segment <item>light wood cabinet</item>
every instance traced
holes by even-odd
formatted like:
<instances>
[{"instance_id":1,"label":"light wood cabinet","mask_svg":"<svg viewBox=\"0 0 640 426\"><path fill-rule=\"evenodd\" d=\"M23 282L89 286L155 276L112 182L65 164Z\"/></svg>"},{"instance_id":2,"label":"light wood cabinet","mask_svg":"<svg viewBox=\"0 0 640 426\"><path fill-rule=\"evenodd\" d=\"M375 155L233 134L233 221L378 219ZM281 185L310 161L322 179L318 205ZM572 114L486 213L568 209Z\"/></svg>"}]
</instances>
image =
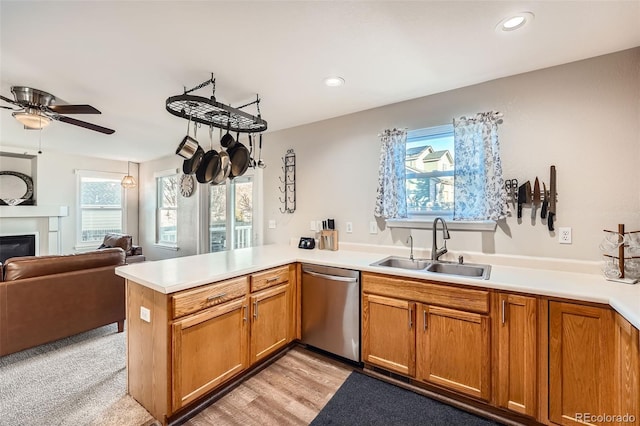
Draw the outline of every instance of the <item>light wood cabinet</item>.
<instances>
[{"instance_id":1,"label":"light wood cabinet","mask_svg":"<svg viewBox=\"0 0 640 426\"><path fill-rule=\"evenodd\" d=\"M414 323L415 303L397 299L368 294L364 294L362 310L362 340L363 361L407 376L413 376L415 372L415 330Z\"/></svg>"},{"instance_id":2,"label":"light wood cabinet","mask_svg":"<svg viewBox=\"0 0 640 426\"><path fill-rule=\"evenodd\" d=\"M533 417L537 416L537 357L538 353L537 338L538 323L536 298L506 293L500 293L498 299L498 306L499 312L497 330L498 339L497 384L497 401L499 406L527 416Z\"/></svg>"},{"instance_id":3,"label":"light wood cabinet","mask_svg":"<svg viewBox=\"0 0 640 426\"><path fill-rule=\"evenodd\" d=\"M593 416L611 414L614 410L614 317L612 309L551 301L549 305L549 419L555 423L565 425L584 424L585 415Z\"/></svg>"},{"instance_id":4,"label":"light wood cabinet","mask_svg":"<svg viewBox=\"0 0 640 426\"><path fill-rule=\"evenodd\" d=\"M484 290L467 289L424 281L396 278L373 274L363 273L363 361L426 383L433 384L480 399L489 400L491 395L491 366L490 293Z\"/></svg>"},{"instance_id":5,"label":"light wood cabinet","mask_svg":"<svg viewBox=\"0 0 640 426\"><path fill-rule=\"evenodd\" d=\"M248 301L244 298L213 307L173 323L171 327L172 338L172 408L174 412L187 405L245 369L248 365L247 349L248 337Z\"/></svg>"},{"instance_id":6,"label":"light wood cabinet","mask_svg":"<svg viewBox=\"0 0 640 426\"><path fill-rule=\"evenodd\" d=\"M639 331L620 315L616 314L614 335L615 365L614 363L615 373L614 392L617 397L615 403L615 408L612 413L622 416L626 416L623 420L625 425L640 425L640 349L639 351L640 340Z\"/></svg>"},{"instance_id":7,"label":"light wood cabinet","mask_svg":"<svg viewBox=\"0 0 640 426\"><path fill-rule=\"evenodd\" d=\"M289 283L288 283L254 293L251 297L251 365L268 356L286 345L290 340L291 302L290 287Z\"/></svg>"},{"instance_id":8,"label":"light wood cabinet","mask_svg":"<svg viewBox=\"0 0 640 426\"><path fill-rule=\"evenodd\" d=\"M418 318L416 378L421 381L438 385L480 399L489 400L491 391L490 317L486 315L418 303L417 310Z\"/></svg>"},{"instance_id":9,"label":"light wood cabinet","mask_svg":"<svg viewBox=\"0 0 640 426\"><path fill-rule=\"evenodd\" d=\"M234 278L170 294L164 294L132 281L127 280L127 329L128 393L163 424L168 424L171 416L224 385L256 363L265 360L292 341L296 327L294 312L297 289L296 265L287 265L246 276ZM141 319L142 308L149 311L150 320Z\"/></svg>"}]
</instances>

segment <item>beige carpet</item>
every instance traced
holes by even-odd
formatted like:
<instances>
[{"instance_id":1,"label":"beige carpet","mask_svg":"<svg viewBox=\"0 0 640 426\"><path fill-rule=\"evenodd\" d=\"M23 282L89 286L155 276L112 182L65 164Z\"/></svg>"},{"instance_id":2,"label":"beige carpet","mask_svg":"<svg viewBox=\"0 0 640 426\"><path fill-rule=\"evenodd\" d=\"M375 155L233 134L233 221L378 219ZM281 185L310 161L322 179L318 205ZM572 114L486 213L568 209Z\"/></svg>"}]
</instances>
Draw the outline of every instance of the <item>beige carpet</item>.
<instances>
[{"instance_id":1,"label":"beige carpet","mask_svg":"<svg viewBox=\"0 0 640 426\"><path fill-rule=\"evenodd\" d=\"M126 372L125 333L117 333L117 326L113 324L48 344L5 356L0 358L0 425L92 425L142 426L153 420L150 414L134 400L126 395Z\"/></svg>"}]
</instances>

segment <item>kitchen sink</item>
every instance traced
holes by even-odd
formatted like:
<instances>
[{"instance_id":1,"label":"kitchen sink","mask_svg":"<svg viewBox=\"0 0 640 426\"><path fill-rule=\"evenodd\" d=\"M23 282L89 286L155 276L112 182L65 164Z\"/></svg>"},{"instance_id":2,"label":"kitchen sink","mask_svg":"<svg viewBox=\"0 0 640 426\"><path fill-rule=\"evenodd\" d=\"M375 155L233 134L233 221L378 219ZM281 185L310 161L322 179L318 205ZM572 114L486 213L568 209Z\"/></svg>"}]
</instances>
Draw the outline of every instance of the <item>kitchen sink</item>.
<instances>
[{"instance_id":1,"label":"kitchen sink","mask_svg":"<svg viewBox=\"0 0 640 426\"><path fill-rule=\"evenodd\" d=\"M472 278L489 279L491 269L491 265L479 264L465 264L437 261L439 262L431 263L426 269L426 271L434 273L462 276Z\"/></svg>"},{"instance_id":2,"label":"kitchen sink","mask_svg":"<svg viewBox=\"0 0 640 426\"><path fill-rule=\"evenodd\" d=\"M371 266L377 266L399 268L404 269L417 270L421 270L426 268L430 263L430 261L426 259L411 259L403 257L391 256L378 261L373 263L372 262Z\"/></svg>"}]
</instances>

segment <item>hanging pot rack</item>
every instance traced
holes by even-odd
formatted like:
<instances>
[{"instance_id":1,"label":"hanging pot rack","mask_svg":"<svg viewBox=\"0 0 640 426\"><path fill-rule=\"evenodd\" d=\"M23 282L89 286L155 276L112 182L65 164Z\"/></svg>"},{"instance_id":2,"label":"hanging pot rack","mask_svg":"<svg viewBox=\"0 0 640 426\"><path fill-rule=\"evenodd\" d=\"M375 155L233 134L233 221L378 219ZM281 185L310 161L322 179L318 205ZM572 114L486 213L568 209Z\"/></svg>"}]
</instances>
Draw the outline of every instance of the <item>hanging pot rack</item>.
<instances>
[{"instance_id":1,"label":"hanging pot rack","mask_svg":"<svg viewBox=\"0 0 640 426\"><path fill-rule=\"evenodd\" d=\"M256 94L256 100L241 106L235 108L216 101L215 94L215 80L212 74L210 79L189 90L185 89L183 94L170 97L166 99L166 108L168 112L175 116L190 120L207 126L211 126L235 132L248 133L255 133L264 132L267 128L267 122L261 118L259 104L261 99ZM208 98L200 96L192 95L190 93L212 84L212 97ZM252 115L240 109L255 104L258 112L257 116Z\"/></svg>"}]
</instances>

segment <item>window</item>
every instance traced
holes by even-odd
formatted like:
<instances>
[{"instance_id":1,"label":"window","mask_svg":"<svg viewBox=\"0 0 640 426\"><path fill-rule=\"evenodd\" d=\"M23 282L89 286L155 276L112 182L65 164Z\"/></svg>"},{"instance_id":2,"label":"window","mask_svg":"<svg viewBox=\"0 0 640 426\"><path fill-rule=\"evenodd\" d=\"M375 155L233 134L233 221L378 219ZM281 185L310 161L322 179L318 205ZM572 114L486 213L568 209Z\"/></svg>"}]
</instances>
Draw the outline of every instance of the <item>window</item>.
<instances>
[{"instance_id":1,"label":"window","mask_svg":"<svg viewBox=\"0 0 640 426\"><path fill-rule=\"evenodd\" d=\"M254 175L245 175L229 181L221 185L210 186L209 219L209 246L210 252L214 252L231 249L250 247L256 244L256 227L253 220L257 220L254 201L257 189Z\"/></svg>"},{"instance_id":2,"label":"window","mask_svg":"<svg viewBox=\"0 0 640 426\"><path fill-rule=\"evenodd\" d=\"M106 233L124 233L124 226L125 210L123 190L120 184L123 175L114 173L83 171L78 171L79 228L77 242L78 246L98 246L103 240Z\"/></svg>"},{"instance_id":3,"label":"window","mask_svg":"<svg viewBox=\"0 0 640 426\"><path fill-rule=\"evenodd\" d=\"M454 142L453 125L444 125L419 130L409 131L407 135L406 150L406 169L407 209L410 216L427 215L452 215L454 204Z\"/></svg>"},{"instance_id":4,"label":"window","mask_svg":"<svg viewBox=\"0 0 640 426\"><path fill-rule=\"evenodd\" d=\"M156 174L157 203L156 218L156 243L162 245L177 246L177 211L178 189L178 176L173 169L169 172L163 172Z\"/></svg>"}]
</instances>

